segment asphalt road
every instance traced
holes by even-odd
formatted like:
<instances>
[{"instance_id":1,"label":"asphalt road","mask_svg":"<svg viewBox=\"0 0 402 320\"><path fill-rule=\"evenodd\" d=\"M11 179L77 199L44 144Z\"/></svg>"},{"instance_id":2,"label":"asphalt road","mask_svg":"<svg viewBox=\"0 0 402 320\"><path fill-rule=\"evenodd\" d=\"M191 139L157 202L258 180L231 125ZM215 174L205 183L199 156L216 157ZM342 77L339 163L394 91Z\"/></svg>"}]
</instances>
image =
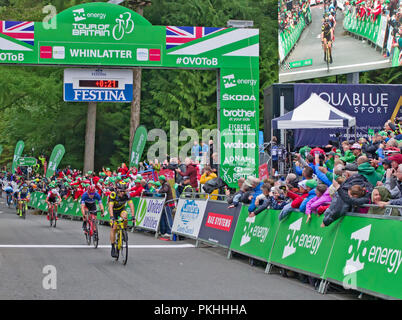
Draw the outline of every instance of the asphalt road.
<instances>
[{"instance_id":1,"label":"asphalt road","mask_svg":"<svg viewBox=\"0 0 402 320\"><path fill-rule=\"evenodd\" d=\"M354 297L344 294L319 294L310 286L292 278L284 278L277 274L266 274L263 266L250 266L247 259L239 257L226 259L227 251L221 248L206 246L195 248L193 240L165 241L155 238L153 233L137 232L129 233L129 260L126 267L110 257L109 234L109 226L100 226L100 248L96 249L86 246L81 228L82 222L65 219L60 219L56 228L50 228L45 216L35 215L30 210L25 221L17 216L14 210L5 207L4 196L0 200L0 299L80 299L119 299L150 300L199 300L203 299L216 300L222 299L243 300L295 299L330 300L349 299Z\"/></svg>"},{"instance_id":2,"label":"asphalt road","mask_svg":"<svg viewBox=\"0 0 402 320\"><path fill-rule=\"evenodd\" d=\"M319 5L311 7L312 19L312 23L304 29L299 40L294 49L284 62L291 62L309 59L313 59L313 64L310 66L295 68L290 70L280 69L279 78L280 82L288 82L333 75L365 71L382 68L391 67L390 59L383 57L381 53L369 45L367 41L358 40L344 31L343 26L343 14L339 9L337 12L337 24L335 30L335 40L332 53L333 61L328 72L324 57L320 38L323 12L323 5Z\"/></svg>"}]
</instances>

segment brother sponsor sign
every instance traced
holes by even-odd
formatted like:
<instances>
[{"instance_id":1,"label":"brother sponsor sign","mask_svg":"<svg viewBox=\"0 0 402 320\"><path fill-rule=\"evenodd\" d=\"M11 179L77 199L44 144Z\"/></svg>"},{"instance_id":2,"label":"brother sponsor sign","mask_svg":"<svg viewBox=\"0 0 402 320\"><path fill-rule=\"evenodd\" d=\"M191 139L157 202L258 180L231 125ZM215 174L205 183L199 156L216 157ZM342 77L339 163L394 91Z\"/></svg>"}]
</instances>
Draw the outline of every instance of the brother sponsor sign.
<instances>
[{"instance_id":1,"label":"brother sponsor sign","mask_svg":"<svg viewBox=\"0 0 402 320\"><path fill-rule=\"evenodd\" d=\"M310 97L311 93L316 93L323 99L339 110L352 116L356 117L357 127L356 129L357 137L367 137L369 128L378 131L383 127L385 122L390 119L393 115L399 116L402 102L402 85L366 85L318 84L294 84L294 106L297 107ZM295 146L312 145L326 145L329 140L337 140L335 135L338 131L343 137L347 131L343 129L305 129L301 130L295 130Z\"/></svg>"},{"instance_id":2,"label":"brother sponsor sign","mask_svg":"<svg viewBox=\"0 0 402 320\"><path fill-rule=\"evenodd\" d=\"M128 102L132 101L133 93L133 80L132 71L128 70L108 69L81 69L73 68L73 69L64 69L64 101L73 102Z\"/></svg>"}]
</instances>

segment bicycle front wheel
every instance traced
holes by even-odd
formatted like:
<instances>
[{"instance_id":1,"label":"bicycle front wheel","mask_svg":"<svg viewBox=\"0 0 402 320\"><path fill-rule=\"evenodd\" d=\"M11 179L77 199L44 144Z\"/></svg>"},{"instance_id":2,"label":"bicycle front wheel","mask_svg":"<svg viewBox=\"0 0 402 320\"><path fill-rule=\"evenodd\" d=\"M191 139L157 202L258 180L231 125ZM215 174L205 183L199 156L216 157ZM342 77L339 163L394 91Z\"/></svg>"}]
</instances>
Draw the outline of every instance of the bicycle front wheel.
<instances>
[{"instance_id":1,"label":"bicycle front wheel","mask_svg":"<svg viewBox=\"0 0 402 320\"><path fill-rule=\"evenodd\" d=\"M95 250L98 246L98 239L99 241L98 235L98 231L96 222L94 220L93 225L93 243Z\"/></svg>"},{"instance_id":2,"label":"bicycle front wheel","mask_svg":"<svg viewBox=\"0 0 402 320\"><path fill-rule=\"evenodd\" d=\"M122 233L122 242L121 246L120 253L122 257L122 261L125 266L128 260L128 234L126 230L123 230Z\"/></svg>"}]
</instances>

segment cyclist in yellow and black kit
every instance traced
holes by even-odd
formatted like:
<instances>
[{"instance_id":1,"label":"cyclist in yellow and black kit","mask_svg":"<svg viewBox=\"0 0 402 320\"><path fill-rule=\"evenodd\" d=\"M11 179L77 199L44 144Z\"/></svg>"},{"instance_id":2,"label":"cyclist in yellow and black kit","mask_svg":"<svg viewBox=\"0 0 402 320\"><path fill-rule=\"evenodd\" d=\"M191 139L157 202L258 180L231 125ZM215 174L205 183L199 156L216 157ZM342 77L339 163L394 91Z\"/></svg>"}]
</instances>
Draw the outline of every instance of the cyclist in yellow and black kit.
<instances>
[{"instance_id":1,"label":"cyclist in yellow and black kit","mask_svg":"<svg viewBox=\"0 0 402 320\"><path fill-rule=\"evenodd\" d=\"M124 222L124 227L127 227L128 220L127 222L128 215L125 209L127 202L129 206L134 218L134 206L132 201L127 191L128 184L124 181L120 181L117 185L115 191L110 194L108 202L108 206L111 222L112 227L110 233L110 238L112 249L111 254L113 258L117 258L117 254L115 246L116 226L113 222L121 217Z\"/></svg>"},{"instance_id":2,"label":"cyclist in yellow and black kit","mask_svg":"<svg viewBox=\"0 0 402 320\"><path fill-rule=\"evenodd\" d=\"M333 28L331 28L328 18L325 18L324 22L322 26L321 39L323 45L324 55L324 61L326 61L326 57L325 50L326 52L326 47L328 44L330 60L329 63L331 63L333 62L332 57L332 45L331 47L333 36Z\"/></svg>"}]
</instances>

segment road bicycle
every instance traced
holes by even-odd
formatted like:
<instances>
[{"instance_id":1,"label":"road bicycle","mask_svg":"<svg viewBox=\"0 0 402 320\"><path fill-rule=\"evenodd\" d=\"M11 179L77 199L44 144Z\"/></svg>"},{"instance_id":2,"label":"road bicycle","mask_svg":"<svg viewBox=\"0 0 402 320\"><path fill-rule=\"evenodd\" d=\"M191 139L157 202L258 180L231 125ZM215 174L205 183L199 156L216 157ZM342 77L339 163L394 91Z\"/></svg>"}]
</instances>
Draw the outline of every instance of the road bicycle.
<instances>
[{"instance_id":1,"label":"road bicycle","mask_svg":"<svg viewBox=\"0 0 402 320\"><path fill-rule=\"evenodd\" d=\"M124 221L120 216L117 221L113 219L111 223L111 227L117 226L116 235L115 247L116 249L116 256L115 260L118 261L121 256L121 258L122 262L125 266L128 260L128 236L127 227L124 226Z\"/></svg>"},{"instance_id":2,"label":"road bicycle","mask_svg":"<svg viewBox=\"0 0 402 320\"><path fill-rule=\"evenodd\" d=\"M19 205L22 204L21 210L19 209L18 210L19 216L23 218L24 219L26 219L26 213L28 210L28 201L25 199L20 199L22 200L18 200L18 209L19 207Z\"/></svg>"},{"instance_id":3,"label":"road bicycle","mask_svg":"<svg viewBox=\"0 0 402 320\"><path fill-rule=\"evenodd\" d=\"M97 249L98 245L99 237L97 225L97 213L101 211L89 211L88 214L87 224L84 233L86 240L87 244L90 245L92 240L95 249L96 247Z\"/></svg>"},{"instance_id":4,"label":"road bicycle","mask_svg":"<svg viewBox=\"0 0 402 320\"><path fill-rule=\"evenodd\" d=\"M54 212L54 208L55 204L50 204L48 208L48 218L51 228L53 225L54 229L56 227L57 217L57 212Z\"/></svg>"}]
</instances>

